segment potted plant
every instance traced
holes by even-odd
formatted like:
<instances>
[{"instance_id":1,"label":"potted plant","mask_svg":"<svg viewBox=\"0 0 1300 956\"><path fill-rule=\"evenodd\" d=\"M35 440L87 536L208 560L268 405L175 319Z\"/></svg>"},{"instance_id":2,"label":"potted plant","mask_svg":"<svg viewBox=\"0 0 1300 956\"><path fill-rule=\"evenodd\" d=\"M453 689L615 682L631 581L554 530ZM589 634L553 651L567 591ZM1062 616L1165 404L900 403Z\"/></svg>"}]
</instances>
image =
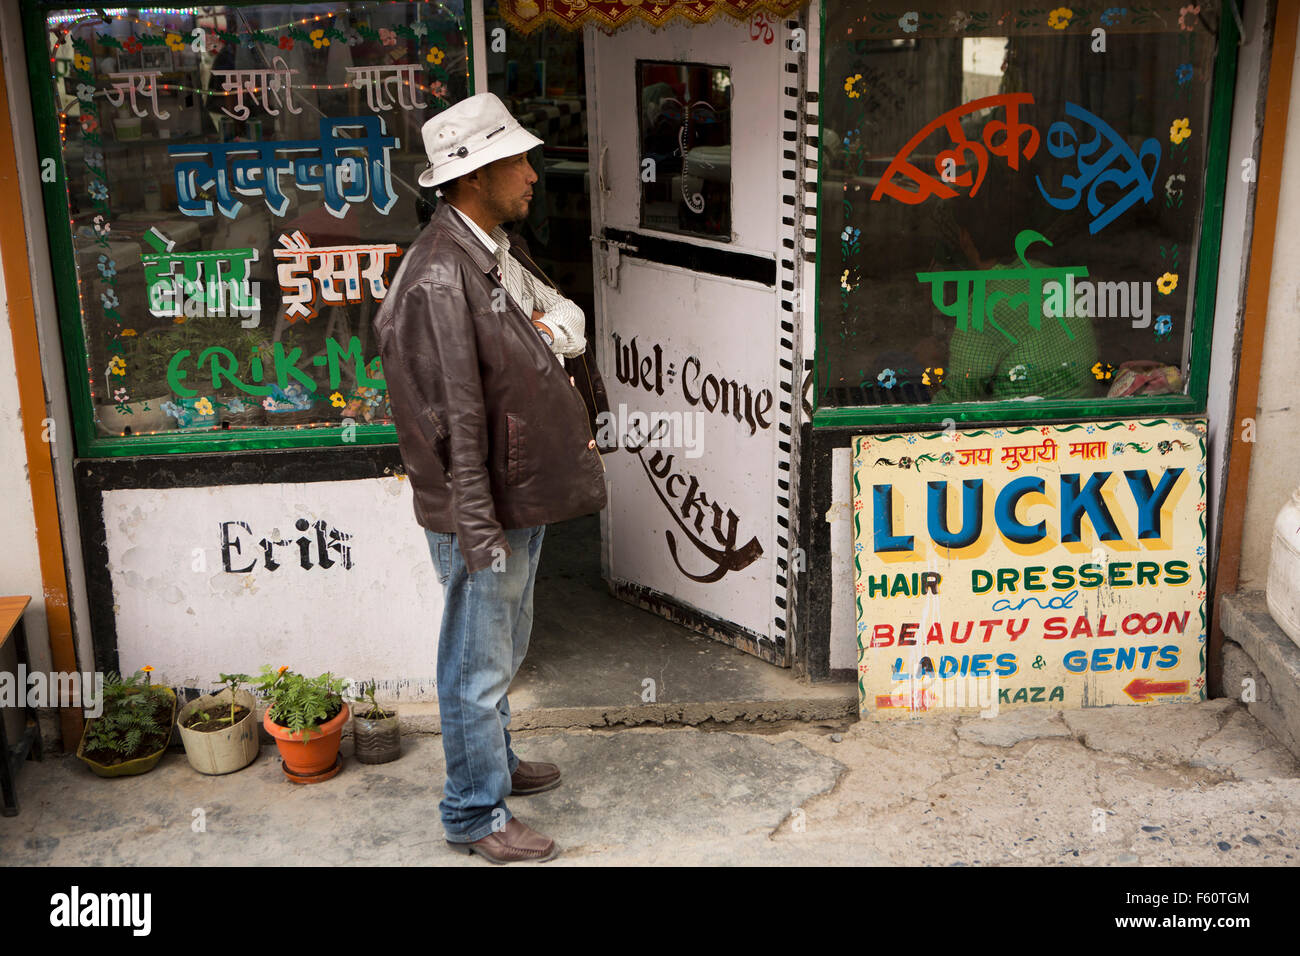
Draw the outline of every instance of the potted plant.
<instances>
[{"instance_id":1,"label":"potted plant","mask_svg":"<svg viewBox=\"0 0 1300 956\"><path fill-rule=\"evenodd\" d=\"M374 681L360 686L360 697L354 698L359 707L353 717L354 755L359 762L369 764L385 763L399 758L401 750L399 721L395 710L386 710L379 705L374 696L376 685Z\"/></svg>"},{"instance_id":2,"label":"potted plant","mask_svg":"<svg viewBox=\"0 0 1300 956\"><path fill-rule=\"evenodd\" d=\"M226 686L219 693L202 696L186 704L178 714L178 728L191 766L200 773L218 775L238 771L252 762L260 751L255 712L256 700L250 692L238 688L251 679L245 674L221 674L220 679Z\"/></svg>"},{"instance_id":3,"label":"potted plant","mask_svg":"<svg viewBox=\"0 0 1300 956\"><path fill-rule=\"evenodd\" d=\"M283 761L284 772L293 782L312 783L328 780L342 768L338 753L343 729L351 714L342 695L348 681L332 677L328 672L315 678L307 678L284 667L275 672L265 665L255 686L269 700L262 724L276 742Z\"/></svg>"},{"instance_id":4,"label":"potted plant","mask_svg":"<svg viewBox=\"0 0 1300 956\"><path fill-rule=\"evenodd\" d=\"M148 675L154 668L146 666L127 679L113 672L105 678L101 715L86 722L76 756L100 777L113 777L145 773L156 765L170 741L176 710L176 695L170 688L151 685Z\"/></svg>"}]
</instances>

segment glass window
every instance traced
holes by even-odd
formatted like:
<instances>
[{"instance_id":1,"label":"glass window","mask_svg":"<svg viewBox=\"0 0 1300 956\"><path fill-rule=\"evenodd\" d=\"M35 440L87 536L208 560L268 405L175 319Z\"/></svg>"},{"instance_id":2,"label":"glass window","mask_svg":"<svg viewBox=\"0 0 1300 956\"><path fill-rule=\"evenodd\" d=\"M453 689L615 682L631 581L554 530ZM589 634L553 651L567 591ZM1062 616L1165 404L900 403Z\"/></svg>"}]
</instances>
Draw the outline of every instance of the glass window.
<instances>
[{"instance_id":1,"label":"glass window","mask_svg":"<svg viewBox=\"0 0 1300 956\"><path fill-rule=\"evenodd\" d=\"M524 33L509 9L502 11L495 0L486 0L483 7L487 42L483 52L489 90L499 97L520 123L544 143L530 151L529 158L538 176L527 218L516 225L517 235L526 242L529 256L587 316L587 341L594 337L595 305L591 246L588 238L591 234L586 78L582 30L567 30L555 24L534 25Z\"/></svg>"},{"instance_id":2,"label":"glass window","mask_svg":"<svg viewBox=\"0 0 1300 956\"><path fill-rule=\"evenodd\" d=\"M420 132L423 121L467 94L466 37L461 4L384 3L361 7L333 4L148 9L64 10L44 14L56 117L38 110L37 123L57 123L71 235L72 262L55 264L76 272L60 289L75 294L94 429L101 436L137 436L162 432L319 428L392 422L371 320L405 251L428 217L416 179L427 163Z\"/></svg>"},{"instance_id":3,"label":"glass window","mask_svg":"<svg viewBox=\"0 0 1300 956\"><path fill-rule=\"evenodd\" d=\"M1210 102L1219 18L1218 6L1013 10L987 4L962 10L835 3L825 13L818 291L818 398L820 406L917 405L1045 399L1095 399L1186 390L1210 130Z\"/></svg>"},{"instance_id":4,"label":"glass window","mask_svg":"<svg viewBox=\"0 0 1300 956\"><path fill-rule=\"evenodd\" d=\"M645 228L674 233L698 235L729 242L731 238L731 146L730 123L731 80L729 68L690 63L637 61L637 84L641 145L641 225Z\"/></svg>"}]
</instances>

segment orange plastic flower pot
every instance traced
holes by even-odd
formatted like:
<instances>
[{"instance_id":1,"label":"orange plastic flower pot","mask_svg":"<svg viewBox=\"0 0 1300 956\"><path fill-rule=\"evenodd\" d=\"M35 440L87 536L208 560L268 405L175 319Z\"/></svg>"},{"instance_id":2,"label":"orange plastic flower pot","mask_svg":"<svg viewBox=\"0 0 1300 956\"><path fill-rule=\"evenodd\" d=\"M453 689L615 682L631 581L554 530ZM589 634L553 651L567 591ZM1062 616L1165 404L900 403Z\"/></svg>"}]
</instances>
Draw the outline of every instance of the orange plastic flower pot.
<instances>
[{"instance_id":1,"label":"orange plastic flower pot","mask_svg":"<svg viewBox=\"0 0 1300 956\"><path fill-rule=\"evenodd\" d=\"M267 708L263 721L266 731L274 738L287 771L299 775L317 774L331 767L337 758L341 742L342 731L350 717L348 704L343 703L341 710L335 717L320 725L318 732L310 734L308 739L304 741L302 732L292 733L287 728L273 722L270 715L271 707Z\"/></svg>"}]
</instances>

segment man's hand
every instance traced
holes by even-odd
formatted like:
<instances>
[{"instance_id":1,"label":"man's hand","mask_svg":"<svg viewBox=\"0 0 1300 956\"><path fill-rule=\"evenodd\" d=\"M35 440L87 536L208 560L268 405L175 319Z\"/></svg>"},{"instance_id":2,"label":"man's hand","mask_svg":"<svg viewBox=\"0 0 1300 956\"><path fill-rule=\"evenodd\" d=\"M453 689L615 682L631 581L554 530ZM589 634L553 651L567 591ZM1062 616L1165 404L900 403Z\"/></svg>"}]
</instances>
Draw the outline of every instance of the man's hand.
<instances>
[{"instance_id":1,"label":"man's hand","mask_svg":"<svg viewBox=\"0 0 1300 956\"><path fill-rule=\"evenodd\" d=\"M532 314L532 321L535 327L544 332L554 341L554 331L550 327L540 320L544 317L545 313L535 309Z\"/></svg>"}]
</instances>

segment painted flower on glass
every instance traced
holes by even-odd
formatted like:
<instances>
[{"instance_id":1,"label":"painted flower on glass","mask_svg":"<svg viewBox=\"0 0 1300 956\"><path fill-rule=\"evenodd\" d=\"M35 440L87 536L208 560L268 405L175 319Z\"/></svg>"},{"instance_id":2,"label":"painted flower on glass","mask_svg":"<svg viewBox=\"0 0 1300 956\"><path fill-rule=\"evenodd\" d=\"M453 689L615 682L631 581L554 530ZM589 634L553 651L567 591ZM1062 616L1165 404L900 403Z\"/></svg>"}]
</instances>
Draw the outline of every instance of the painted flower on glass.
<instances>
[{"instance_id":1,"label":"painted flower on glass","mask_svg":"<svg viewBox=\"0 0 1300 956\"><path fill-rule=\"evenodd\" d=\"M123 42L123 48L129 53L134 55L140 52L143 46L139 39L135 36L131 36L127 40Z\"/></svg>"},{"instance_id":2,"label":"painted flower on glass","mask_svg":"<svg viewBox=\"0 0 1300 956\"><path fill-rule=\"evenodd\" d=\"M278 45L280 49L287 50L292 50L295 42L293 38L287 35L285 35L280 37Z\"/></svg>"},{"instance_id":3,"label":"painted flower on glass","mask_svg":"<svg viewBox=\"0 0 1300 956\"><path fill-rule=\"evenodd\" d=\"M1188 83L1191 79L1193 75L1193 68L1192 63L1186 62L1179 65L1176 69L1176 80L1180 86Z\"/></svg>"},{"instance_id":4,"label":"painted flower on glass","mask_svg":"<svg viewBox=\"0 0 1300 956\"><path fill-rule=\"evenodd\" d=\"M86 83L78 83L76 89L76 95L79 100L91 100L96 92L94 85Z\"/></svg>"},{"instance_id":5,"label":"painted flower on glass","mask_svg":"<svg viewBox=\"0 0 1300 956\"><path fill-rule=\"evenodd\" d=\"M968 14L959 10L954 13L950 20L950 25L954 31L963 31L968 26L972 19Z\"/></svg>"},{"instance_id":6,"label":"painted flower on glass","mask_svg":"<svg viewBox=\"0 0 1300 956\"><path fill-rule=\"evenodd\" d=\"M1169 295L1176 289L1178 282L1178 275L1170 272L1166 272L1158 279L1156 284L1159 292L1164 295Z\"/></svg>"},{"instance_id":7,"label":"painted flower on glass","mask_svg":"<svg viewBox=\"0 0 1300 956\"><path fill-rule=\"evenodd\" d=\"M100 236L107 236L111 230L111 224L101 215L96 215L92 222L93 228L96 234Z\"/></svg>"},{"instance_id":8,"label":"painted flower on glass","mask_svg":"<svg viewBox=\"0 0 1300 956\"><path fill-rule=\"evenodd\" d=\"M445 57L444 51L437 47L431 47L426 56L426 60L435 65L440 65L443 61Z\"/></svg>"},{"instance_id":9,"label":"painted flower on glass","mask_svg":"<svg viewBox=\"0 0 1300 956\"><path fill-rule=\"evenodd\" d=\"M886 389L890 389L894 387L897 381L897 377L893 369L886 368L879 373L877 377L878 382Z\"/></svg>"},{"instance_id":10,"label":"painted flower on glass","mask_svg":"<svg viewBox=\"0 0 1300 956\"><path fill-rule=\"evenodd\" d=\"M857 242L860 235L860 231L857 227L848 226L841 232L841 237L842 241L852 243Z\"/></svg>"},{"instance_id":11,"label":"painted flower on glass","mask_svg":"<svg viewBox=\"0 0 1300 956\"><path fill-rule=\"evenodd\" d=\"M102 182L94 181L89 185L89 191L92 198L98 201L105 201L108 196L108 191L106 187Z\"/></svg>"},{"instance_id":12,"label":"painted flower on glass","mask_svg":"<svg viewBox=\"0 0 1300 956\"><path fill-rule=\"evenodd\" d=\"M120 335L125 337L129 337L134 336L137 334L136 330L132 328L125 328L120 331Z\"/></svg>"},{"instance_id":13,"label":"painted flower on glass","mask_svg":"<svg viewBox=\"0 0 1300 956\"><path fill-rule=\"evenodd\" d=\"M1127 8L1112 7L1106 9L1101 16L1100 21L1104 26L1112 26L1118 23L1127 13Z\"/></svg>"},{"instance_id":14,"label":"painted flower on glass","mask_svg":"<svg viewBox=\"0 0 1300 956\"><path fill-rule=\"evenodd\" d=\"M1027 368L1022 364L1018 364L1008 371L1009 381L1024 381L1027 377Z\"/></svg>"},{"instance_id":15,"label":"painted flower on glass","mask_svg":"<svg viewBox=\"0 0 1300 956\"><path fill-rule=\"evenodd\" d=\"M1155 331L1160 335L1168 334L1172 329L1172 319L1170 314L1163 314L1158 316L1155 322Z\"/></svg>"},{"instance_id":16,"label":"painted flower on glass","mask_svg":"<svg viewBox=\"0 0 1300 956\"><path fill-rule=\"evenodd\" d=\"M168 33L165 37L165 43L172 51L177 52L181 51L185 45L184 41L179 33Z\"/></svg>"},{"instance_id":17,"label":"painted flower on glass","mask_svg":"<svg viewBox=\"0 0 1300 956\"><path fill-rule=\"evenodd\" d=\"M104 164L104 158L102 150L90 149L85 152L85 161L87 165L98 169L102 169Z\"/></svg>"},{"instance_id":18,"label":"painted flower on glass","mask_svg":"<svg viewBox=\"0 0 1300 956\"><path fill-rule=\"evenodd\" d=\"M1050 11L1048 19L1048 25L1054 29L1061 30L1065 29L1068 25L1073 16L1073 12L1070 8L1060 7Z\"/></svg>"},{"instance_id":19,"label":"painted flower on glass","mask_svg":"<svg viewBox=\"0 0 1300 956\"><path fill-rule=\"evenodd\" d=\"M92 61L90 56L82 54L76 54L74 57L74 68L78 71L87 72L91 69Z\"/></svg>"},{"instance_id":20,"label":"painted flower on glass","mask_svg":"<svg viewBox=\"0 0 1300 956\"><path fill-rule=\"evenodd\" d=\"M346 402L341 394L336 391L330 396L331 404L335 407L341 408L345 406Z\"/></svg>"},{"instance_id":21,"label":"painted flower on glass","mask_svg":"<svg viewBox=\"0 0 1300 956\"><path fill-rule=\"evenodd\" d=\"M391 46L395 45L397 39L396 34L393 30L386 28L380 28L378 32L381 41L384 46Z\"/></svg>"},{"instance_id":22,"label":"painted flower on glass","mask_svg":"<svg viewBox=\"0 0 1300 956\"><path fill-rule=\"evenodd\" d=\"M275 410L276 402L274 398L270 396L268 396L263 399L262 404L263 408L269 411Z\"/></svg>"},{"instance_id":23,"label":"painted flower on glass","mask_svg":"<svg viewBox=\"0 0 1300 956\"><path fill-rule=\"evenodd\" d=\"M1190 124L1189 119L1185 117L1176 120L1171 124L1170 131L1170 141L1175 144L1180 144L1191 135Z\"/></svg>"},{"instance_id":24,"label":"painted flower on glass","mask_svg":"<svg viewBox=\"0 0 1300 956\"><path fill-rule=\"evenodd\" d=\"M312 31L309 35L314 47L318 49L329 46L330 42L329 38L325 36L325 29L317 29Z\"/></svg>"},{"instance_id":25,"label":"painted flower on glass","mask_svg":"<svg viewBox=\"0 0 1300 956\"><path fill-rule=\"evenodd\" d=\"M104 309L109 310L116 309L120 303L115 289L107 289L101 296L101 302Z\"/></svg>"},{"instance_id":26,"label":"painted flower on glass","mask_svg":"<svg viewBox=\"0 0 1300 956\"><path fill-rule=\"evenodd\" d=\"M124 360L119 356L114 356L110 362L108 368L111 374L121 376L125 374L126 366Z\"/></svg>"},{"instance_id":27,"label":"painted flower on glass","mask_svg":"<svg viewBox=\"0 0 1300 956\"><path fill-rule=\"evenodd\" d=\"M209 34L207 40L207 52L212 55L220 53L225 47L225 41L220 37L214 34Z\"/></svg>"},{"instance_id":28,"label":"painted flower on glass","mask_svg":"<svg viewBox=\"0 0 1300 956\"><path fill-rule=\"evenodd\" d=\"M862 80L862 74L858 73L846 78L844 82L844 88L847 94L851 98L860 98L861 92L857 87L858 82Z\"/></svg>"},{"instance_id":29,"label":"painted flower on glass","mask_svg":"<svg viewBox=\"0 0 1300 956\"><path fill-rule=\"evenodd\" d=\"M1201 11L1199 5L1188 5L1181 8L1179 12L1179 25L1182 30L1190 32L1195 30L1196 20Z\"/></svg>"},{"instance_id":30,"label":"painted flower on glass","mask_svg":"<svg viewBox=\"0 0 1300 956\"><path fill-rule=\"evenodd\" d=\"M445 84L441 81L433 81L429 87L429 91L434 97L446 100L448 97L448 90Z\"/></svg>"},{"instance_id":31,"label":"painted flower on glass","mask_svg":"<svg viewBox=\"0 0 1300 956\"><path fill-rule=\"evenodd\" d=\"M412 32L418 37L422 37L426 35L428 30L427 24L423 22L417 22L411 26Z\"/></svg>"},{"instance_id":32,"label":"painted flower on glass","mask_svg":"<svg viewBox=\"0 0 1300 956\"><path fill-rule=\"evenodd\" d=\"M99 128L99 121L96 115L89 113L85 113L80 118L80 123L83 129L87 133L95 133Z\"/></svg>"},{"instance_id":33,"label":"painted flower on glass","mask_svg":"<svg viewBox=\"0 0 1300 956\"><path fill-rule=\"evenodd\" d=\"M195 404L195 409L200 415L207 416L213 414L213 407L209 398L205 396L199 399Z\"/></svg>"},{"instance_id":34,"label":"painted flower on glass","mask_svg":"<svg viewBox=\"0 0 1300 956\"><path fill-rule=\"evenodd\" d=\"M844 291L852 291L853 286L849 282L849 270L845 269L842 274L840 283L841 287Z\"/></svg>"},{"instance_id":35,"label":"painted flower on glass","mask_svg":"<svg viewBox=\"0 0 1300 956\"><path fill-rule=\"evenodd\" d=\"M1091 370L1097 380L1102 381L1110 378L1112 373L1112 369L1110 365L1099 361L1095 363Z\"/></svg>"},{"instance_id":36,"label":"painted flower on glass","mask_svg":"<svg viewBox=\"0 0 1300 956\"><path fill-rule=\"evenodd\" d=\"M898 21L902 30L907 33L916 33L919 25L919 13L916 11L909 11L902 16Z\"/></svg>"},{"instance_id":37,"label":"painted flower on glass","mask_svg":"<svg viewBox=\"0 0 1300 956\"><path fill-rule=\"evenodd\" d=\"M125 402L129 397L129 391L124 387L120 387L114 390L114 397L117 402Z\"/></svg>"},{"instance_id":38,"label":"painted flower on glass","mask_svg":"<svg viewBox=\"0 0 1300 956\"><path fill-rule=\"evenodd\" d=\"M227 410L233 414L243 413L248 410L248 406L238 397L232 397L226 405Z\"/></svg>"},{"instance_id":39,"label":"painted flower on glass","mask_svg":"<svg viewBox=\"0 0 1300 956\"><path fill-rule=\"evenodd\" d=\"M355 30L349 30L346 39L347 45L350 47L359 45L364 42L363 38L360 33Z\"/></svg>"},{"instance_id":40,"label":"painted flower on glass","mask_svg":"<svg viewBox=\"0 0 1300 956\"><path fill-rule=\"evenodd\" d=\"M103 277L107 279L116 276L115 260L111 259L105 254L101 254L98 258L98 270Z\"/></svg>"}]
</instances>

